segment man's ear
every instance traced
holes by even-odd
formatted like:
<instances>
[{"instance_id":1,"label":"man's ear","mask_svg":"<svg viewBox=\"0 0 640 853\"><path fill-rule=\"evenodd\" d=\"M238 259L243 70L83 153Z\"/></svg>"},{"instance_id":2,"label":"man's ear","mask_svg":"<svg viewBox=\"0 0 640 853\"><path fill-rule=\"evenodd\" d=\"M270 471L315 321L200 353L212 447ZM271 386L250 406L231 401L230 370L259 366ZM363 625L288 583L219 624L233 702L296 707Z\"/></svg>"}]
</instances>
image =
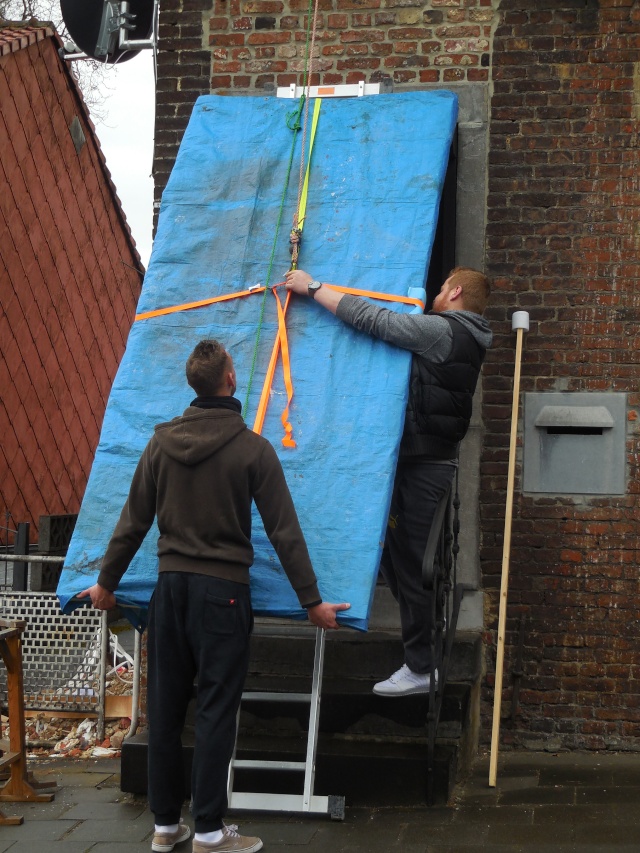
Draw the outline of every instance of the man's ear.
<instances>
[{"instance_id":1,"label":"man's ear","mask_svg":"<svg viewBox=\"0 0 640 853\"><path fill-rule=\"evenodd\" d=\"M453 301L463 297L463 290L461 286L457 285L452 288L449 292L449 301Z\"/></svg>"}]
</instances>

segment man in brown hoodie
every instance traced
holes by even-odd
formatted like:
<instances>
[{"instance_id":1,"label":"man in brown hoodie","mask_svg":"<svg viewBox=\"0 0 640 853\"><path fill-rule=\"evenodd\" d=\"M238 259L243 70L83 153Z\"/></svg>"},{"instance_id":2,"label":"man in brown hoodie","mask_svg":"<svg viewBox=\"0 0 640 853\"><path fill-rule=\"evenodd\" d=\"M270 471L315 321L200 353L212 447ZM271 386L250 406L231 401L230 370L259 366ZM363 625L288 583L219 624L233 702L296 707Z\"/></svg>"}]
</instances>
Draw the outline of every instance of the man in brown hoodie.
<instances>
[{"instance_id":1,"label":"man in brown hoodie","mask_svg":"<svg viewBox=\"0 0 640 853\"><path fill-rule=\"evenodd\" d=\"M167 853L190 836L190 828L179 821L185 795L181 739L188 702L197 676L197 700L192 785L194 828L193 853L229 852L248 853L262 849L260 838L242 836L222 823L227 806L227 774L235 740L236 718L248 666L249 638L253 625L248 574L254 558L251 540L251 507L254 500L267 534L310 622L321 628L337 628L336 614L350 605L322 602L302 531L278 457L269 442L246 427L235 392L236 376L231 357L219 342L205 339L198 344L186 363L187 381L198 395L181 417L157 426L137 465L128 497L105 554L97 583L83 592L98 609L111 609L116 603L114 591L157 516L159 577L149 610L148 645L149 799L156 820L152 851Z\"/></svg>"}]
</instances>

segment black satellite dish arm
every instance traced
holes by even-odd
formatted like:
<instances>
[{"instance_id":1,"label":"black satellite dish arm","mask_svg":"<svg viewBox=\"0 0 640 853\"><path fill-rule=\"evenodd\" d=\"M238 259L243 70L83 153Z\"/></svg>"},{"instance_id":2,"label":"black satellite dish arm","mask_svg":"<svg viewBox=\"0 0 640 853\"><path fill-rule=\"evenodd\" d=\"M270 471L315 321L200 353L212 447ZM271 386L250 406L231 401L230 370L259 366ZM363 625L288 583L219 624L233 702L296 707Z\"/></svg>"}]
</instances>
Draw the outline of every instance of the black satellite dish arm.
<instances>
[{"instance_id":1,"label":"black satellite dish arm","mask_svg":"<svg viewBox=\"0 0 640 853\"><path fill-rule=\"evenodd\" d=\"M75 45L65 47L63 58L67 60L91 58L109 64L128 60L143 49L156 49L158 33L158 0L59 0L64 23Z\"/></svg>"}]
</instances>

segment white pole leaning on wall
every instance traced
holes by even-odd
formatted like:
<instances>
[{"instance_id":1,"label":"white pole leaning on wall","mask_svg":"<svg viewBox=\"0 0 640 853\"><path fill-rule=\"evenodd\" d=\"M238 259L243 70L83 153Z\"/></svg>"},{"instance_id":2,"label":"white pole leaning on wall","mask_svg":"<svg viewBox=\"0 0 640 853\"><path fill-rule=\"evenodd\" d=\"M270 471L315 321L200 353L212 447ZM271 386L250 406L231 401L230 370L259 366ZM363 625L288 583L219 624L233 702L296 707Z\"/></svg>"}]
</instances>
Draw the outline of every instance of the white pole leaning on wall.
<instances>
[{"instance_id":1,"label":"white pole leaning on wall","mask_svg":"<svg viewBox=\"0 0 640 853\"><path fill-rule=\"evenodd\" d=\"M523 340L523 333L529 330L529 314L525 311L515 311L512 316L512 331L517 331L511 423L506 504L505 515L498 629L492 732L489 778L489 787L496 787L503 672L509 566L515 470L519 401L520 372Z\"/></svg>"}]
</instances>

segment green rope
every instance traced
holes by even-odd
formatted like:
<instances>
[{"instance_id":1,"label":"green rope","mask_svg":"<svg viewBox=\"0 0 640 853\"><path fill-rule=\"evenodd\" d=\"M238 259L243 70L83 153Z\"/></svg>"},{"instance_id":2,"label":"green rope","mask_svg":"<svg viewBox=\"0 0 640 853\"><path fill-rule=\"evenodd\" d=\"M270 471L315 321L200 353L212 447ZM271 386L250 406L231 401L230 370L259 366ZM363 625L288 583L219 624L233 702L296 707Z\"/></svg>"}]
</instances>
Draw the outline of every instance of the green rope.
<instances>
[{"instance_id":1,"label":"green rope","mask_svg":"<svg viewBox=\"0 0 640 853\"><path fill-rule=\"evenodd\" d=\"M303 80L303 90L297 108L286 115L286 125L293 133L292 141L284 187L281 197L279 210L268 268L264 291L261 303L255 342L245 400L242 410L242 417L246 419L250 395L254 377L267 297L282 219L291 173L298 132L302 129L300 121L306 98L304 93L307 83L307 75L311 22L311 13L313 0L309 0L309 6Z\"/></svg>"},{"instance_id":2,"label":"green rope","mask_svg":"<svg viewBox=\"0 0 640 853\"><path fill-rule=\"evenodd\" d=\"M265 310L267 294L268 294L272 271L287 193L295 150L297 133L301 128L299 120L304 103L304 95L301 95L298 109L286 115L287 127L293 131L293 135L284 187L281 197L279 210L271 253L269 261L264 293L261 302L258 324L245 400L242 411L242 416L246 419L249 401L257 360L258 351Z\"/></svg>"}]
</instances>

